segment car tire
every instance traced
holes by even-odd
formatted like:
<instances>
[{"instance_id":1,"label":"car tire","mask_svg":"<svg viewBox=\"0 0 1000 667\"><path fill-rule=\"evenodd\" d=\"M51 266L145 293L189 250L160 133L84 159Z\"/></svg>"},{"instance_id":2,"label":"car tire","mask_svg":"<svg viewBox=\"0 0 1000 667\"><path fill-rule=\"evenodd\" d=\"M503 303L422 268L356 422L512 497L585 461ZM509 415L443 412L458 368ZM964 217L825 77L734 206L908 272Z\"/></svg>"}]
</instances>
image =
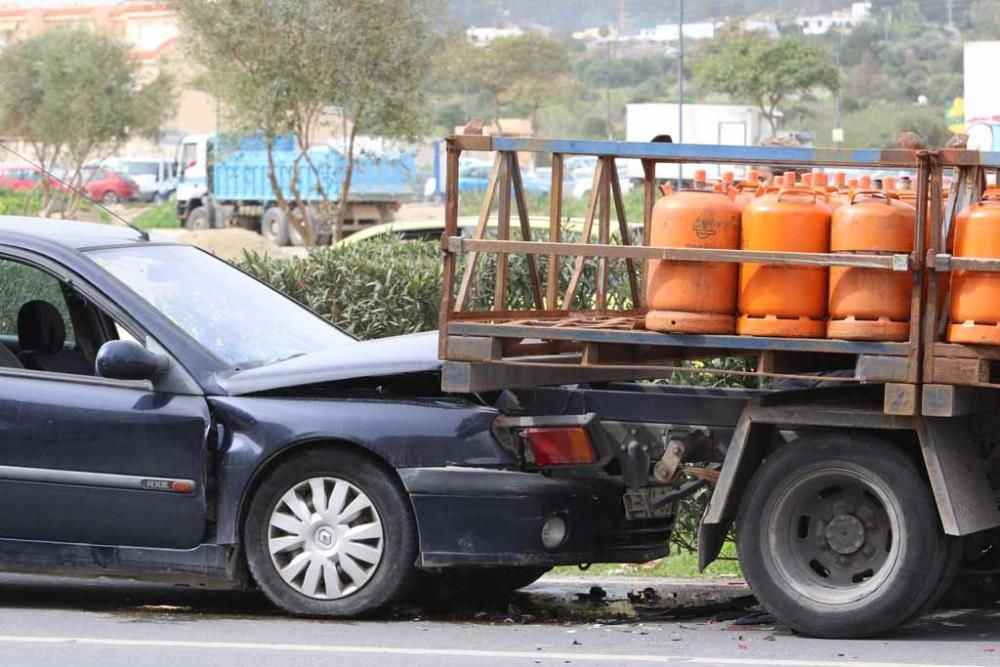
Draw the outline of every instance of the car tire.
<instances>
[{"instance_id":1,"label":"car tire","mask_svg":"<svg viewBox=\"0 0 1000 667\"><path fill-rule=\"evenodd\" d=\"M120 202L120 200L117 194L113 191L110 190L103 193L101 197L101 203L106 206L114 205Z\"/></svg>"},{"instance_id":2,"label":"car tire","mask_svg":"<svg viewBox=\"0 0 1000 667\"><path fill-rule=\"evenodd\" d=\"M211 223L208 211L204 206L198 206L191 210L185 219L185 228L191 231L201 231L211 229Z\"/></svg>"},{"instance_id":3,"label":"car tire","mask_svg":"<svg viewBox=\"0 0 1000 667\"><path fill-rule=\"evenodd\" d=\"M516 591L534 583L551 569L539 566L499 566L470 568L459 567L430 571L420 571L417 576L417 582L413 589L415 601L427 600L444 601L454 599L477 601L504 600Z\"/></svg>"},{"instance_id":4,"label":"car tire","mask_svg":"<svg viewBox=\"0 0 1000 667\"><path fill-rule=\"evenodd\" d=\"M800 633L825 638L865 637L880 634L913 618L947 587L942 581L954 565L953 547L941 530L933 496L917 464L891 443L863 434L807 436L769 456L755 473L743 497L737 521L738 555L747 583L762 605L783 623Z\"/></svg>"},{"instance_id":5,"label":"car tire","mask_svg":"<svg viewBox=\"0 0 1000 667\"><path fill-rule=\"evenodd\" d=\"M375 613L406 594L414 580L418 541L412 508L403 489L389 473L367 457L349 450L313 450L283 463L265 478L252 498L244 528L244 544L250 573L268 598L283 610L298 616L321 617L351 617ZM331 512L335 503L340 505L341 512Z\"/></svg>"},{"instance_id":6,"label":"car tire","mask_svg":"<svg viewBox=\"0 0 1000 667\"><path fill-rule=\"evenodd\" d=\"M289 228L290 226L284 213L279 207L272 207L267 209L261 221L260 232L263 237L278 246L287 246L289 243Z\"/></svg>"}]
</instances>

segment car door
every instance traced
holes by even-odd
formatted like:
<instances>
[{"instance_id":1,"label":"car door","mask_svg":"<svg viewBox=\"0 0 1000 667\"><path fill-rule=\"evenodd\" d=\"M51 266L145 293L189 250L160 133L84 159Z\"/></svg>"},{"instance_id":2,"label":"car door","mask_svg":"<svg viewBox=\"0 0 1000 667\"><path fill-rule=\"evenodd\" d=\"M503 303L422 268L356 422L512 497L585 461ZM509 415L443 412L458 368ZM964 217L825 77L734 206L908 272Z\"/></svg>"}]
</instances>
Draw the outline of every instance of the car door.
<instances>
[{"instance_id":1,"label":"car door","mask_svg":"<svg viewBox=\"0 0 1000 667\"><path fill-rule=\"evenodd\" d=\"M21 361L0 366L0 508L0 539L12 539L190 549L203 541L206 523L205 466L210 417L204 397L195 393L167 393L146 382L108 380L78 369L93 368L93 357L101 335L90 330L104 329L106 339L129 335L141 341L145 338L134 324L128 329L95 302L93 292L83 291L78 280L72 288L47 269L18 257L0 254L0 341ZM57 311L44 322L18 321L25 303L40 301L48 302ZM47 370L32 369L29 355L46 345L51 364ZM60 326L66 332L58 350L53 347ZM62 359L82 359L87 363L59 365ZM51 307L24 309L52 313ZM145 339L147 347L156 343Z\"/></svg>"}]
</instances>

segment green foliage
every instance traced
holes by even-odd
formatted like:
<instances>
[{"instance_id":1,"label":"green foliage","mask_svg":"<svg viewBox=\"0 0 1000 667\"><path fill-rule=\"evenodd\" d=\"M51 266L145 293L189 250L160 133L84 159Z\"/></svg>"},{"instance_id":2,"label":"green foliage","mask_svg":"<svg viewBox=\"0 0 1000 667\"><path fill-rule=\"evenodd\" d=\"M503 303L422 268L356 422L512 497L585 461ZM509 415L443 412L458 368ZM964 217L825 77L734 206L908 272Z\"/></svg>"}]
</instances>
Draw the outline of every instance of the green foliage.
<instances>
[{"instance_id":1,"label":"green foliage","mask_svg":"<svg viewBox=\"0 0 1000 667\"><path fill-rule=\"evenodd\" d=\"M519 36L498 38L481 47L473 47L463 40L451 50L450 56L460 58L460 64L450 70L440 70L443 74L453 76L454 85L464 87L471 86L473 90L484 94L488 100L491 120L497 122L505 105L520 105L530 118L535 122L538 110L547 104L569 97L580 91L571 75L569 48L566 43L555 40L536 32L529 32Z\"/></svg>"},{"instance_id":2,"label":"green foliage","mask_svg":"<svg viewBox=\"0 0 1000 667\"><path fill-rule=\"evenodd\" d=\"M433 243L400 242L390 237L351 244L313 249L307 258L276 258L264 254L247 253L236 265L361 338L375 338L436 329L443 277L439 248Z\"/></svg>"},{"instance_id":3,"label":"green foliage","mask_svg":"<svg viewBox=\"0 0 1000 667\"><path fill-rule=\"evenodd\" d=\"M105 157L132 137L154 137L172 110L172 80L164 74L145 84L140 83L138 67L131 57L128 45L83 28L57 28L9 46L0 53L0 132L23 139L33 147L36 161L49 172L57 164L66 164L68 181L78 181L82 165L89 159ZM47 201L51 192L47 180L42 179ZM78 202L74 196L70 209Z\"/></svg>"},{"instance_id":4,"label":"green foliage","mask_svg":"<svg viewBox=\"0 0 1000 667\"><path fill-rule=\"evenodd\" d=\"M773 39L760 32L745 32L729 26L723 34L712 41L704 54L694 63L695 81L706 90L726 93L736 100L750 102L759 108L771 124L772 130L776 130L776 113L787 100L810 95L814 89L824 89L835 93L839 88L839 73L830 54L821 48L807 43L793 36L785 36Z\"/></svg>"},{"instance_id":5,"label":"green foliage","mask_svg":"<svg viewBox=\"0 0 1000 667\"><path fill-rule=\"evenodd\" d=\"M176 228L180 227L180 222L177 217L174 201L166 201L145 210L132 220L133 224L144 229L171 228Z\"/></svg>"},{"instance_id":6,"label":"green foliage","mask_svg":"<svg viewBox=\"0 0 1000 667\"><path fill-rule=\"evenodd\" d=\"M15 216L32 215L40 209L42 200L42 196L40 191L36 189L27 191L13 191L0 189L0 215L10 215Z\"/></svg>"},{"instance_id":7,"label":"green foliage","mask_svg":"<svg viewBox=\"0 0 1000 667\"><path fill-rule=\"evenodd\" d=\"M946 127L944 114L940 109L928 107L909 106L902 109L895 105L879 102L844 115L843 124L846 144L853 146L892 148L900 132L905 131L916 132L928 146L943 146L950 134Z\"/></svg>"},{"instance_id":8,"label":"green foliage","mask_svg":"<svg viewBox=\"0 0 1000 667\"><path fill-rule=\"evenodd\" d=\"M36 216L45 206L45 198L40 188L29 190L23 190L13 191L0 189L0 215L23 216ZM111 219L108 213L88 200L84 200L79 203L77 211L80 219L88 219L108 223ZM62 193L57 192L52 194L50 201L55 202L65 209L68 201L67 197Z\"/></svg>"}]
</instances>

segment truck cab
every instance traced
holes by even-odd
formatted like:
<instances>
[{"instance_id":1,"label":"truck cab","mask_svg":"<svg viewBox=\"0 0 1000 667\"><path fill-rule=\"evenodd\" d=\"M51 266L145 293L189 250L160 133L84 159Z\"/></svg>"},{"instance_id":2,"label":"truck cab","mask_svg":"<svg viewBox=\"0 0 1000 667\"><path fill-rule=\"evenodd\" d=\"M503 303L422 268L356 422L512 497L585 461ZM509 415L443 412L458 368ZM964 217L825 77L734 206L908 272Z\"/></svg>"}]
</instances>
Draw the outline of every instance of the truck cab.
<instances>
[{"instance_id":1,"label":"truck cab","mask_svg":"<svg viewBox=\"0 0 1000 667\"><path fill-rule=\"evenodd\" d=\"M199 207L203 207L209 194L209 162L210 148L214 134L196 134L184 136L177 150L177 167L176 210L178 218L185 227L191 227L188 220L190 213Z\"/></svg>"}]
</instances>

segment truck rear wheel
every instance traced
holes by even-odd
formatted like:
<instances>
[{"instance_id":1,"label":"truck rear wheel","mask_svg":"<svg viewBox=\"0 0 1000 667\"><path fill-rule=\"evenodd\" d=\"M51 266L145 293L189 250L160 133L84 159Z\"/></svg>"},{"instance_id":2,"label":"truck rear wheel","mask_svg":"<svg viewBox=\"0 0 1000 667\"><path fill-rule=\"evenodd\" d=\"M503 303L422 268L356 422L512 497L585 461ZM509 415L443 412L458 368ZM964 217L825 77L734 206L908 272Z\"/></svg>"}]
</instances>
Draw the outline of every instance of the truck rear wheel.
<instances>
[{"instance_id":1,"label":"truck rear wheel","mask_svg":"<svg viewBox=\"0 0 1000 667\"><path fill-rule=\"evenodd\" d=\"M272 207L267 209L261 221L260 233L266 239L279 246L285 246L289 244L289 225L286 217L283 211L277 207Z\"/></svg>"},{"instance_id":2,"label":"truck rear wheel","mask_svg":"<svg viewBox=\"0 0 1000 667\"><path fill-rule=\"evenodd\" d=\"M794 631L815 636L833 638L874 636L899 625L921 612L944 587L942 580L952 574L954 544L941 531L933 497L917 465L891 444L864 434L808 436L775 452L760 466L744 495L737 524L738 555L748 584L763 606Z\"/></svg>"}]
</instances>

